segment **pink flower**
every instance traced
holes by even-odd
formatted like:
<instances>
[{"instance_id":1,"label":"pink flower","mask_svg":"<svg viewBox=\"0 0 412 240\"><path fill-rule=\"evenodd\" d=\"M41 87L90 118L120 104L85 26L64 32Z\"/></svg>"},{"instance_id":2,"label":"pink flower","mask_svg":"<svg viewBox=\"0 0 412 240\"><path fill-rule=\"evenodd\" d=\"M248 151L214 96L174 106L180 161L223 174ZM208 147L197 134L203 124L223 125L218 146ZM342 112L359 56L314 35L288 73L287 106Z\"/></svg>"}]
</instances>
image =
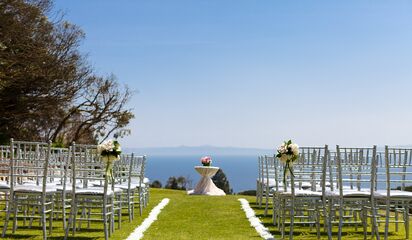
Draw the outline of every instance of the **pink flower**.
<instances>
[{"instance_id":1,"label":"pink flower","mask_svg":"<svg viewBox=\"0 0 412 240\"><path fill-rule=\"evenodd\" d=\"M208 164L212 162L210 161L212 161L210 156L205 156L201 158L201 163L204 164Z\"/></svg>"}]
</instances>

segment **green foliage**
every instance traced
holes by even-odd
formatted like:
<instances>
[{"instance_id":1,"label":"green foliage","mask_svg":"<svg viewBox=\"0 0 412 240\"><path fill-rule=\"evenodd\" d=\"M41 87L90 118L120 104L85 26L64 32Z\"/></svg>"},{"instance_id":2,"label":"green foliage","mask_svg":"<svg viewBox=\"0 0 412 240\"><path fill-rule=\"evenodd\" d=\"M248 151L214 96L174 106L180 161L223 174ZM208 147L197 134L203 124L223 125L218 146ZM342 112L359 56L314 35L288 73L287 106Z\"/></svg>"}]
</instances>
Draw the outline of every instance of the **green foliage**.
<instances>
[{"instance_id":1,"label":"green foliage","mask_svg":"<svg viewBox=\"0 0 412 240\"><path fill-rule=\"evenodd\" d=\"M162 183L158 180L154 180L150 185L151 188L162 188Z\"/></svg>"},{"instance_id":2,"label":"green foliage","mask_svg":"<svg viewBox=\"0 0 412 240\"><path fill-rule=\"evenodd\" d=\"M185 177L181 176L177 177L173 176L171 178L170 176L165 186L166 189L186 190L187 188L188 181Z\"/></svg>"},{"instance_id":3,"label":"green foliage","mask_svg":"<svg viewBox=\"0 0 412 240\"><path fill-rule=\"evenodd\" d=\"M17 140L62 142L65 146L74 141L78 143L93 144L115 133L119 136L123 136L129 133L127 126L134 115L126 105L132 94L128 87L120 85L114 75L104 77L96 75L93 68L88 63L85 55L80 52L79 46L85 35L79 27L64 20L64 16L57 11L53 12L53 0L8 0L0 2L0 143L6 143L11 137ZM54 16L51 21L47 16Z\"/></svg>"},{"instance_id":4,"label":"green foliage","mask_svg":"<svg viewBox=\"0 0 412 240\"><path fill-rule=\"evenodd\" d=\"M242 191L236 194L240 195L255 196L256 196L256 190L245 190L247 191Z\"/></svg>"},{"instance_id":5,"label":"green foliage","mask_svg":"<svg viewBox=\"0 0 412 240\"><path fill-rule=\"evenodd\" d=\"M225 174L222 169L219 169L218 171L212 178L213 181L216 186L221 189L227 194L232 194L233 192L233 191L230 187L229 181L228 180Z\"/></svg>"}]
</instances>

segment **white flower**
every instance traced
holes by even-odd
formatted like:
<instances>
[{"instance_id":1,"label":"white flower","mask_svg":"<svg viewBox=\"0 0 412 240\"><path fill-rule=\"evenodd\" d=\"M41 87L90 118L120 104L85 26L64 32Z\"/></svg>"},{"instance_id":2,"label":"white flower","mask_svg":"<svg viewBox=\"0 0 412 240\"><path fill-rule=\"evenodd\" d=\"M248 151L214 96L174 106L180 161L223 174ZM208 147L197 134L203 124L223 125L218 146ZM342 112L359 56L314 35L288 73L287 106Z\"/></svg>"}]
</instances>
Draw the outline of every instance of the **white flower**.
<instances>
[{"instance_id":1,"label":"white flower","mask_svg":"<svg viewBox=\"0 0 412 240\"><path fill-rule=\"evenodd\" d=\"M297 156L298 154L299 156L299 146L297 144L293 144L293 143L288 146L291 148L291 149L293 153L293 155Z\"/></svg>"},{"instance_id":2,"label":"white flower","mask_svg":"<svg viewBox=\"0 0 412 240\"><path fill-rule=\"evenodd\" d=\"M283 144L278 148L278 152L282 154L287 153L287 146L284 144Z\"/></svg>"},{"instance_id":3,"label":"white flower","mask_svg":"<svg viewBox=\"0 0 412 240\"><path fill-rule=\"evenodd\" d=\"M289 160L289 156L287 154L283 154L280 158L281 161L285 163Z\"/></svg>"},{"instance_id":4,"label":"white flower","mask_svg":"<svg viewBox=\"0 0 412 240\"><path fill-rule=\"evenodd\" d=\"M113 140L108 140L102 143L103 144L98 145L97 149L99 153L102 153L104 151L113 151L113 150L115 146Z\"/></svg>"}]
</instances>

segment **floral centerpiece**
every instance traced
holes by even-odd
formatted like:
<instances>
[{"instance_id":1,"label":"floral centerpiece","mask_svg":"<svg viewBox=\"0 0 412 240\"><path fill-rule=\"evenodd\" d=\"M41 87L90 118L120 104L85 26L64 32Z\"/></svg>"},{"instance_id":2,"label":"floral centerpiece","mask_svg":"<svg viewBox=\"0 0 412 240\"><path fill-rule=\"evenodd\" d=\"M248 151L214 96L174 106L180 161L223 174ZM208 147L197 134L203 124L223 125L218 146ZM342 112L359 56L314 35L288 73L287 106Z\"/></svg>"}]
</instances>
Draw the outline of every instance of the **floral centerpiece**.
<instances>
[{"instance_id":1,"label":"floral centerpiece","mask_svg":"<svg viewBox=\"0 0 412 240\"><path fill-rule=\"evenodd\" d=\"M212 160L210 156L205 156L201 158L201 162L203 166L210 166L212 162Z\"/></svg>"},{"instance_id":2,"label":"floral centerpiece","mask_svg":"<svg viewBox=\"0 0 412 240\"><path fill-rule=\"evenodd\" d=\"M284 168L283 181L285 185L286 180L286 176L289 172L294 176L292 171L291 166L295 160L299 159L299 146L296 144L292 143L291 139L290 141L285 141L283 144L278 147L276 157L285 165Z\"/></svg>"},{"instance_id":3,"label":"floral centerpiece","mask_svg":"<svg viewBox=\"0 0 412 240\"><path fill-rule=\"evenodd\" d=\"M112 173L113 163L118 160L120 159L121 149L119 142L116 140L111 139L104 142L97 146L97 150L98 152L101 156L102 162L103 160L106 164L106 176L111 178L113 177Z\"/></svg>"}]
</instances>

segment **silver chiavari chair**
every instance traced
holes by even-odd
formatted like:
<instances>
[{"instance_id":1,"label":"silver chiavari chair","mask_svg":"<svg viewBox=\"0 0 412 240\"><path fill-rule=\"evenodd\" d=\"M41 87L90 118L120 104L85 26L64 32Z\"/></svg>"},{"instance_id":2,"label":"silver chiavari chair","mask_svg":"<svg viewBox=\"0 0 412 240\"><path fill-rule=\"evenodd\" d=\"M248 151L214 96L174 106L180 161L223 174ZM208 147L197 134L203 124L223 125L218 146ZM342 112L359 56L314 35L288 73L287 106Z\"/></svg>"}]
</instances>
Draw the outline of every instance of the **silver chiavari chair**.
<instances>
[{"instance_id":1,"label":"silver chiavari chair","mask_svg":"<svg viewBox=\"0 0 412 240\"><path fill-rule=\"evenodd\" d=\"M53 175L49 168L49 164L51 152L51 143L15 141L11 138L10 149L10 200L2 235L5 236L10 218L14 219L12 230L14 234L17 229L18 219L22 219L25 225L27 217L30 221L30 228L34 219L39 219L43 232L43 239L47 239L47 229L46 222L49 221L49 233L51 233L53 220L54 196L56 192L56 187L52 182Z\"/></svg>"},{"instance_id":2,"label":"silver chiavari chair","mask_svg":"<svg viewBox=\"0 0 412 240\"><path fill-rule=\"evenodd\" d=\"M131 195L133 199L134 205L139 207L139 212L141 217L143 210L143 208L147 205L149 188L145 182L145 176L144 178L146 160L146 156L136 156L132 159L131 172L131 184L136 187L134 188L138 191L135 193Z\"/></svg>"},{"instance_id":3,"label":"silver chiavari chair","mask_svg":"<svg viewBox=\"0 0 412 240\"><path fill-rule=\"evenodd\" d=\"M258 168L257 191L257 203L259 208L261 208L263 203L264 205L265 203L265 216L266 216L268 208L269 202L269 197L271 194L271 189L275 186L274 181L275 183L273 165L274 158L273 157L269 157L265 155L266 156L259 156L258 159Z\"/></svg>"},{"instance_id":4,"label":"silver chiavari chair","mask_svg":"<svg viewBox=\"0 0 412 240\"><path fill-rule=\"evenodd\" d=\"M272 217L273 225L278 226L278 227L280 231L280 217L279 217L282 212L280 208L280 205L279 194L283 192L284 191L283 180L283 167L284 167L280 162L274 155L273 158L273 163L274 173L273 186L271 189L272 195L272 207L273 205L272 212Z\"/></svg>"},{"instance_id":5,"label":"silver chiavari chair","mask_svg":"<svg viewBox=\"0 0 412 240\"><path fill-rule=\"evenodd\" d=\"M257 203L260 208L262 204L262 199L263 195L262 190L263 192L263 180L262 169L263 162L262 164L263 158L263 156L258 156L258 177L256 180L256 205Z\"/></svg>"},{"instance_id":6,"label":"silver chiavari chair","mask_svg":"<svg viewBox=\"0 0 412 240\"><path fill-rule=\"evenodd\" d=\"M399 223L403 223L405 231L405 239L410 239L410 233L409 227L410 217L410 209L412 209L412 192L406 191L405 187L412 184L412 149L400 148L391 148L385 145L384 160L385 169L384 180L385 184L380 185L380 181L376 181L380 186L374 195L379 205L380 209L384 210L385 214L379 214L379 222L385 224L385 229L384 236L385 240L389 238L389 225L394 222L395 226L395 231L399 231ZM403 216L400 219L399 215ZM380 220L382 216L384 219Z\"/></svg>"},{"instance_id":7,"label":"silver chiavari chair","mask_svg":"<svg viewBox=\"0 0 412 240\"><path fill-rule=\"evenodd\" d=\"M10 184L9 178L10 176L10 145L2 145L4 146L0 146L0 202L4 205L4 209L1 210L1 212L7 212L9 202Z\"/></svg>"},{"instance_id":8,"label":"silver chiavari chair","mask_svg":"<svg viewBox=\"0 0 412 240\"><path fill-rule=\"evenodd\" d=\"M67 218L70 211L71 203L71 190L72 186L71 181L70 170L70 161L69 154L72 148L57 148L53 147L51 150L51 154L50 158L49 169L53 178L51 180L56 186L57 191L55 195L54 202L54 219L58 220L62 220L64 230L67 226Z\"/></svg>"},{"instance_id":9,"label":"silver chiavari chair","mask_svg":"<svg viewBox=\"0 0 412 240\"><path fill-rule=\"evenodd\" d=\"M290 229L289 234L289 239L293 239L294 225L308 225L312 229L315 225L318 239L320 238L320 227L321 215L323 212L325 221L327 218L325 203L323 198L325 190L325 183L326 169L328 162L328 146L326 145L323 147L300 147L300 157L295 161L291 167L293 173L288 174L286 181L284 185L284 190L278 194L281 212L280 216L280 227L282 238L284 238L286 229L286 224L289 224ZM286 168L283 165L283 170Z\"/></svg>"},{"instance_id":10,"label":"silver chiavari chair","mask_svg":"<svg viewBox=\"0 0 412 240\"><path fill-rule=\"evenodd\" d=\"M74 236L77 228L81 229L82 221L86 221L89 229L91 221L103 222L104 238L107 240L114 230L114 199L115 191L113 187L113 183L106 173L106 164L102 160L100 155L97 151L97 145L80 145L73 143L71 149L70 157L71 163L70 167L72 179L71 198L72 198L70 216L66 230L65 239L67 239L69 233L69 229L72 229L72 235ZM96 186L96 182L100 182L100 186Z\"/></svg>"},{"instance_id":11,"label":"silver chiavari chair","mask_svg":"<svg viewBox=\"0 0 412 240\"><path fill-rule=\"evenodd\" d=\"M147 207L148 201L149 203L150 193L150 181L148 177L146 177L145 173L147 162L147 156L144 155L143 158L143 163L141 175L143 176L142 185L143 194L144 198L143 199L144 203L144 207Z\"/></svg>"},{"instance_id":12,"label":"silver chiavari chair","mask_svg":"<svg viewBox=\"0 0 412 240\"><path fill-rule=\"evenodd\" d=\"M120 225L122 214L122 209L127 209L129 220L129 222L133 220L134 214L134 206L133 195L135 191L137 186L131 183L131 173L132 167L131 169L133 158L133 154L130 155L126 154L122 154L120 160L115 162L113 171L115 184L115 187L120 189L123 191L118 196L115 201L115 210L118 210L118 215L119 223Z\"/></svg>"},{"instance_id":13,"label":"silver chiavari chair","mask_svg":"<svg viewBox=\"0 0 412 240\"><path fill-rule=\"evenodd\" d=\"M262 193L265 200L265 206L264 215L265 217L268 213L269 208L270 200L273 200L274 189L272 188L276 187L275 168L275 164L276 162L274 157L272 156L267 156L265 155L262 162L263 172L263 186L262 184L263 189Z\"/></svg>"},{"instance_id":14,"label":"silver chiavari chair","mask_svg":"<svg viewBox=\"0 0 412 240\"><path fill-rule=\"evenodd\" d=\"M329 223L328 234L332 236L332 225L338 225L338 239L342 238L343 224L355 225L355 231L361 225L363 228L364 238L367 239L367 234L368 218L372 224L372 229L377 228L376 217L376 211L374 199L376 168L376 154L377 156L376 146L369 148L343 148L337 145L336 149L335 164L330 165L332 175L337 176L337 182L332 184L326 195L328 201Z\"/></svg>"}]
</instances>

